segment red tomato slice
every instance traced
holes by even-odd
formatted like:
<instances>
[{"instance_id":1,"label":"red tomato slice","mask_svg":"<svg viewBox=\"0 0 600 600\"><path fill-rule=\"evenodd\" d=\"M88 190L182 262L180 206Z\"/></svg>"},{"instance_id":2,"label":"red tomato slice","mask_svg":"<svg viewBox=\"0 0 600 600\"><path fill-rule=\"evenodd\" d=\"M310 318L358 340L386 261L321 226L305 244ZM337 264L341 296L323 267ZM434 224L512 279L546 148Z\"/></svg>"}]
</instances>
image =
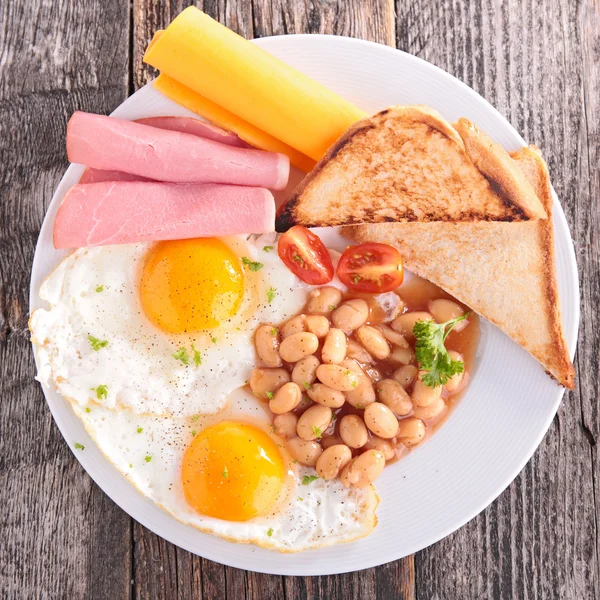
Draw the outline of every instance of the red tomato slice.
<instances>
[{"instance_id":1,"label":"red tomato slice","mask_svg":"<svg viewBox=\"0 0 600 600\"><path fill-rule=\"evenodd\" d=\"M375 294L392 291L402 284L404 275L402 257L396 248L385 244L371 242L354 246L350 246L343 252L337 267L337 274L339 278L350 290Z\"/></svg>"},{"instance_id":2,"label":"red tomato slice","mask_svg":"<svg viewBox=\"0 0 600 600\"><path fill-rule=\"evenodd\" d=\"M328 251L319 237L303 226L294 226L280 236L278 244L278 254L284 263L296 276L304 282L313 285L321 285L330 282L334 275L334 268Z\"/></svg>"}]
</instances>

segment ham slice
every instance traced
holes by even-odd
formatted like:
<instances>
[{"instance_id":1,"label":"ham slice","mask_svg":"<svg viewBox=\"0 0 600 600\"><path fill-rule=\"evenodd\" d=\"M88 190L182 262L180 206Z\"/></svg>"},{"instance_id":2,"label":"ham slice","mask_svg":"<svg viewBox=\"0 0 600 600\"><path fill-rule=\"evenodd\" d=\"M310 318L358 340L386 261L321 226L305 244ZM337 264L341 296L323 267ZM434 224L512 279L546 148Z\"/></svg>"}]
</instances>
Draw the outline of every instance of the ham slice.
<instances>
[{"instance_id":1,"label":"ham slice","mask_svg":"<svg viewBox=\"0 0 600 600\"><path fill-rule=\"evenodd\" d=\"M67 130L67 152L70 161L98 169L112 171L122 171L141 177L177 183L221 183L283 189L287 184L289 173L289 158L282 154L266 152L259 150L235 147L187 133L162 129L156 127L94 114L76 112L70 119Z\"/></svg>"},{"instance_id":2,"label":"ham slice","mask_svg":"<svg viewBox=\"0 0 600 600\"><path fill-rule=\"evenodd\" d=\"M210 184L177 184L158 182L105 182L76 185L68 191L58 211L54 225L54 245L56 249L189 238L218 236L247 233L262 233L274 231L275 206L272 193L264 188Z\"/></svg>"},{"instance_id":3,"label":"ham slice","mask_svg":"<svg viewBox=\"0 0 600 600\"><path fill-rule=\"evenodd\" d=\"M164 117L152 117L134 120L134 122L158 128L186 133L213 140L231 146L245 148L252 147L242 140L235 134L194 118L184 117L162 116ZM87 167L78 183L93 183L107 181L152 181L153 179L143 177L121 171L96 169Z\"/></svg>"},{"instance_id":4,"label":"ham slice","mask_svg":"<svg viewBox=\"0 0 600 600\"><path fill-rule=\"evenodd\" d=\"M251 148L251 146L242 140L234 133L225 130L195 118L185 117L164 116L160 117L151 117L133 120L134 122L162 129L186 133L219 142L231 146L243 148Z\"/></svg>"}]
</instances>

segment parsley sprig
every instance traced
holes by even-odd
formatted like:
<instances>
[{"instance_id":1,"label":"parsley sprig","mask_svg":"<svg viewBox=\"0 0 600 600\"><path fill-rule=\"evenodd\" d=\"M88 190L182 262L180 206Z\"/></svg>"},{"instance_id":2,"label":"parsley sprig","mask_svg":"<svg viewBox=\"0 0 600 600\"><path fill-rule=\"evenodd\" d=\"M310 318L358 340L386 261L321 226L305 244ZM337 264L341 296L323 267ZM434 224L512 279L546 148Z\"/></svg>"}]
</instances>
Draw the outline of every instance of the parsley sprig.
<instances>
[{"instance_id":1,"label":"parsley sprig","mask_svg":"<svg viewBox=\"0 0 600 600\"><path fill-rule=\"evenodd\" d=\"M457 360L453 360L449 355L445 345L446 338L457 323L467 318L468 312L459 317L440 324L433 321L416 321L413 330L416 340L416 357L422 370L428 371L421 377L424 384L432 388L444 385L453 375L464 372L464 362Z\"/></svg>"},{"instance_id":2,"label":"parsley sprig","mask_svg":"<svg viewBox=\"0 0 600 600\"><path fill-rule=\"evenodd\" d=\"M264 265L262 263L255 261L253 261L247 257L242 257L242 263L246 266L252 271L258 271L263 268Z\"/></svg>"}]
</instances>

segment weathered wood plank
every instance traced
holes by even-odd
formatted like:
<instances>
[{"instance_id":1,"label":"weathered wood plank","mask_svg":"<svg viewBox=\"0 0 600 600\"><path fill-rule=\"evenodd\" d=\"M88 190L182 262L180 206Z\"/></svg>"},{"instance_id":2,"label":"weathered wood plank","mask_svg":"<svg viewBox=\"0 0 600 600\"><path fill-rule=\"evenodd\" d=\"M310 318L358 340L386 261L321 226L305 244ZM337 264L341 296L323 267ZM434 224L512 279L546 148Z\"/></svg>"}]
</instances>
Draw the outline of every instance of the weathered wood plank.
<instances>
[{"instance_id":1,"label":"weathered wood plank","mask_svg":"<svg viewBox=\"0 0 600 600\"><path fill-rule=\"evenodd\" d=\"M597 4L591 1L553 0L485 0L479 3L457 0L436 3L416 0L397 2L398 46L438 65L464 81L494 104L529 141L541 147L548 161L554 185L563 204L574 239L580 270L583 310L578 359L578 389L567 396L551 430L524 471L494 504L461 530L416 556L417 591L422 598L598 598L598 499L595 494L598 474L597 436L599 427L597 401L600 338L597 306L600 299L599 258L600 215L597 162L598 158L599 79L598 74L600 27Z\"/></svg>"},{"instance_id":2,"label":"weathered wood plank","mask_svg":"<svg viewBox=\"0 0 600 600\"><path fill-rule=\"evenodd\" d=\"M0 2L0 194L0 399L0 494L2 542L0 546L0 597L5 598L70 598L101 597L128 598L130 587L130 519L101 492L78 464L54 424L38 384L33 379L35 372L27 328L29 279L35 244L45 209L67 164L64 148L65 122L77 107L97 112L110 112L127 96L128 12L126 3L115 1L64 2L20 1Z\"/></svg>"},{"instance_id":3,"label":"weathered wood plank","mask_svg":"<svg viewBox=\"0 0 600 600\"><path fill-rule=\"evenodd\" d=\"M366 4L358 0L303 3L292 0L241 2L206 1L196 4L217 19L247 38L286 33L331 33L354 36L395 45L394 4L389 0L374 0ZM360 575L355 574L309 579L306 586L300 578L282 578L249 573L221 566L193 557L188 565L202 571L202 585L203 597L212 598L225 591L227 598L283 598L327 597L333 599L350 597L373 598L410 598L414 596L414 576L411 558L393 564L378 571L372 570ZM167 3L156 3L151 0L134 0L134 82L136 89L155 76L155 72L141 61L144 50L155 30L165 26L189 3L178 0ZM144 597L152 597L153 592L168 590L175 597L189 597L167 577L174 566L163 564L163 571L149 573L144 567L150 564L148 560L136 561L136 590ZM142 546L152 547L159 543L146 539L156 537L136 523L134 540ZM161 557L167 561L179 560L182 550L175 553L162 552ZM151 579L154 585L142 589L140 581L145 587Z\"/></svg>"}]
</instances>

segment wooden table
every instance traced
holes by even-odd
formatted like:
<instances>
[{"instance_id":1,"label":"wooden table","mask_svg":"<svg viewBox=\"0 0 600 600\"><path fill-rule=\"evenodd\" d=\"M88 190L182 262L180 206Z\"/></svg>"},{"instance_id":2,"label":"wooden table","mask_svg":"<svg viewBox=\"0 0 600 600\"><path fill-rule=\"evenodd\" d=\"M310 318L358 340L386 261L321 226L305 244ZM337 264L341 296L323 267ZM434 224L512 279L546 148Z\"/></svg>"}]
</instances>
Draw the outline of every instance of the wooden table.
<instances>
[{"instance_id":1,"label":"wooden table","mask_svg":"<svg viewBox=\"0 0 600 600\"><path fill-rule=\"evenodd\" d=\"M192 555L155 536L114 505L83 471L56 428L37 383L27 327L29 279L35 244L46 208L65 167L65 123L75 109L107 114L154 75L140 60L153 31L163 27L188 3L183 1L119 0L5 0L0 7L0 598L176 598L233 599L375 598L464 599L487 598L600 598L599 562L600 471L597 442L600 426L598 399L600 352L600 10L597 0L396 0L244 0L206 0L197 5L247 38L296 32L329 33L358 37L395 46L430 61L464 81L496 106L527 140L542 147L573 234L579 267L583 309L577 360L577 390L567 395L552 427L524 471L490 507L456 533L421 553L382 567L340 576L309 578L267 576L229 568Z\"/></svg>"}]
</instances>

